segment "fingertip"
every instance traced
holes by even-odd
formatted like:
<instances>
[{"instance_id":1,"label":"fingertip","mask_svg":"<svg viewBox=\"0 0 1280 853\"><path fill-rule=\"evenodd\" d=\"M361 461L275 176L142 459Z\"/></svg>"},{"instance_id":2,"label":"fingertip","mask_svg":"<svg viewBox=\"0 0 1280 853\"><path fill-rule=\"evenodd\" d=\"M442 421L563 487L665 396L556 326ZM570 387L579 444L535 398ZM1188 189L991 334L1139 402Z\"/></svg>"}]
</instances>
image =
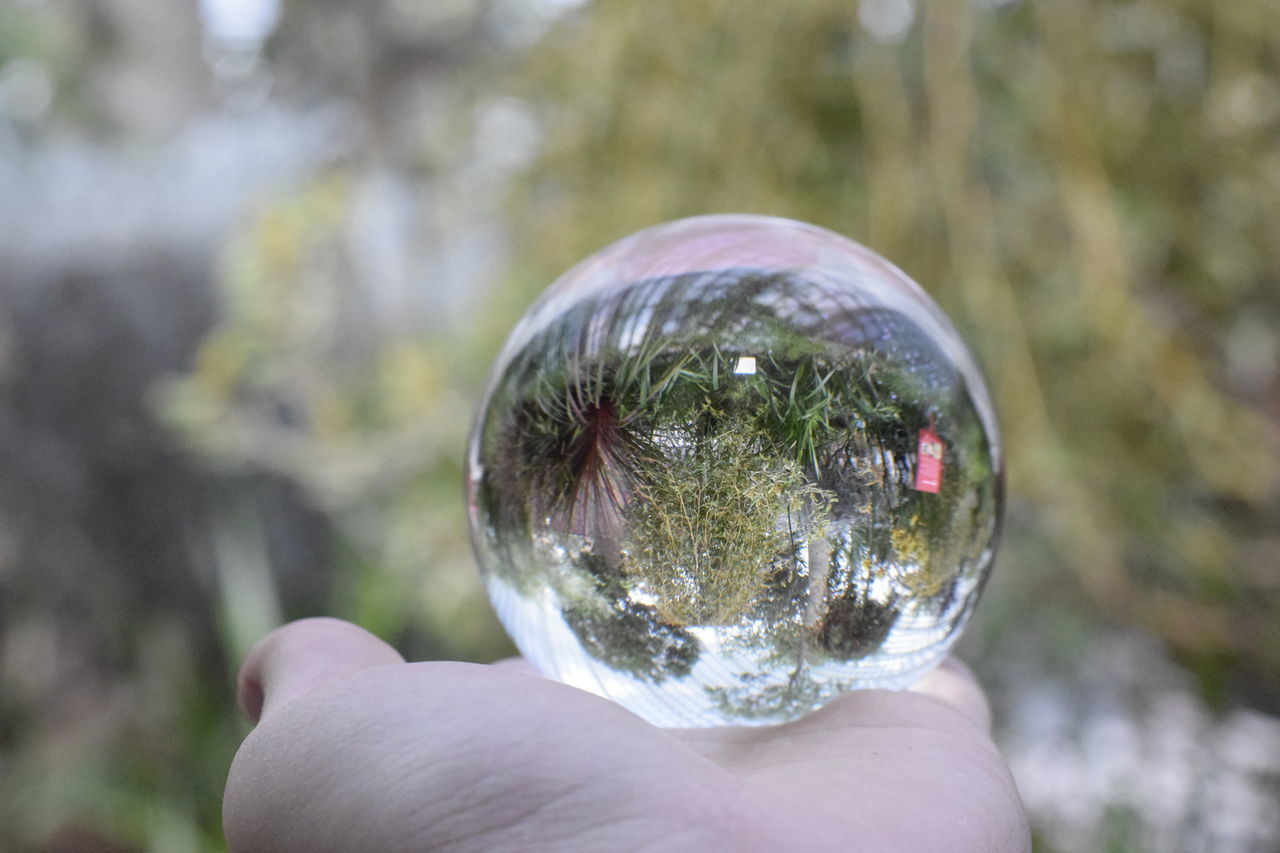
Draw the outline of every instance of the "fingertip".
<instances>
[{"instance_id":1,"label":"fingertip","mask_svg":"<svg viewBox=\"0 0 1280 853\"><path fill-rule=\"evenodd\" d=\"M247 718L256 725L264 715L324 682L365 668L405 662L394 648L365 630L348 622L328 617L317 617L292 622L274 630L260 641L246 657L237 677L237 702Z\"/></svg>"},{"instance_id":2,"label":"fingertip","mask_svg":"<svg viewBox=\"0 0 1280 853\"><path fill-rule=\"evenodd\" d=\"M939 700L958 711L977 725L985 732L990 732L992 724L992 713L986 694L971 669L956 657L948 657L939 665L907 689Z\"/></svg>"},{"instance_id":3,"label":"fingertip","mask_svg":"<svg viewBox=\"0 0 1280 853\"><path fill-rule=\"evenodd\" d=\"M502 659L493 662L492 666L508 671L517 672L540 677L545 677L541 671L532 663L523 657L516 656Z\"/></svg>"},{"instance_id":4,"label":"fingertip","mask_svg":"<svg viewBox=\"0 0 1280 853\"><path fill-rule=\"evenodd\" d=\"M256 724L261 715L264 700L262 685L258 679L250 675L246 667L242 665L236 680L236 701L241 714L252 723Z\"/></svg>"}]
</instances>

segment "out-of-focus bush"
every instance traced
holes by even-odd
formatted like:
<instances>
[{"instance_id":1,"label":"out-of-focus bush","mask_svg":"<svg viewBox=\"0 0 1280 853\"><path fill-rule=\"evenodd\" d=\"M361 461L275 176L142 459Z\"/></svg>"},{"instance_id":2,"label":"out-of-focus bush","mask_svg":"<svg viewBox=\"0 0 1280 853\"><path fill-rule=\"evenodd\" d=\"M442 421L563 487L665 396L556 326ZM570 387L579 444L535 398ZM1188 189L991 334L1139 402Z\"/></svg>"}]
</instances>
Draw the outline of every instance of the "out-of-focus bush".
<instances>
[{"instance_id":1,"label":"out-of-focus bush","mask_svg":"<svg viewBox=\"0 0 1280 853\"><path fill-rule=\"evenodd\" d=\"M305 170L255 205L220 251L212 311L205 303L203 257L145 261L163 239L204 229L205 196L173 211L188 226L108 245L144 257L125 264L86 241L71 277L44 251L48 280L93 297L72 305L55 286L17 287L15 265L0 282L0 397L18 417L0 418L0 494L14 499L0 510L0 802L0 845L217 848L217 792L240 730L229 716L229 667L279 619L323 611L353 619L416 657L491 658L511 650L486 606L469 551L461 484L463 444L487 364L516 316L557 273L609 241L659 221L705 212L744 211L798 217L854 237L895 261L937 298L971 342L998 399L1009 453L1012 503L1003 559L966 643L996 698L1085 660L1084 694L1143 670L1167 673L1154 645L1096 667L1098 626L1139 626L1191 663L1209 699L1239 696L1273 712L1280 707L1280 240L1280 50L1280 6L1266 0L806 0L331 2L286 2L277 32L261 49L187 50L168 75L150 45L170 30L195 45L194 10L175 1L0 3L0 143L27 156L60 134L157 139L202 109L318 137ZM1201 804L1181 814L1116 805L1103 829L1070 843L1079 821L1058 823L1054 849L1141 849L1144 838L1181 839L1222 809ZM1259 717L1220 731L1171 696L1140 699L1225 742L1244 731L1254 776L1278 777L1249 732L1270 731ZM59 312L95 345L72 353L55 323L39 334L41 311ZM179 333L157 321L190 278ZM48 478L48 448L66 448L74 478ZM1061 778L1027 784L1051 803ZM1034 661L999 657L1012 646L1036 649ZM59 216L59 230L77 235L82 216ZM1116 695L1143 694L1147 682L1133 678ZM44 352L67 357L29 371Z\"/></svg>"},{"instance_id":2,"label":"out-of-focus bush","mask_svg":"<svg viewBox=\"0 0 1280 853\"><path fill-rule=\"evenodd\" d=\"M794 216L852 235L898 262L951 312L985 365L1005 422L1016 516L1011 535L1035 543L1049 568L1004 566L1039 578L1034 594L1069 599L1077 592L1116 621L1138 621L1199 663L1208 682L1230 675L1270 708L1280 704L1280 597L1275 578L1280 452L1275 338L1279 337L1280 160L1273 142L1280 120L1273 32L1280 30L1280 9L1265 3L1126 2L1056 3L895 2L727 3L634 4L601 0L573 13L516 68L508 90L538 130L538 156L510 202L515 260L505 286L472 304L465 323L414 338L364 338L359 359L341 350L361 310L360 287L341 260L344 195L332 181L261 218L226 268L229 315L205 346L178 413L192 436L226 456L294 476L322 500L367 521L365 559L404 580L426 570L422 600L471 596L458 496L442 484L454 475L481 365L513 315L556 273L607 241L657 221L701 212L736 210ZM376 626L377 608L355 607Z\"/></svg>"},{"instance_id":3,"label":"out-of-focus bush","mask_svg":"<svg viewBox=\"0 0 1280 853\"><path fill-rule=\"evenodd\" d=\"M990 376L1008 439L1012 494L1027 507L1012 535L1040 537L1090 601L1119 620L1137 620L1188 653L1270 681L1262 700L1280 707L1280 594L1275 531L1280 520L1280 397L1274 341L1280 336L1280 153L1273 142L1280 127L1279 7L1265 3L1217 4L1152 0L1059 3L891 2L778 4L700 1L676 4L597 3L538 50L522 80L545 128L544 148L521 200L523 255L558 268L610 238L658 220L706 211L745 210L796 216L850 234L895 260L934 294L967 334Z\"/></svg>"},{"instance_id":4,"label":"out-of-focus bush","mask_svg":"<svg viewBox=\"0 0 1280 853\"><path fill-rule=\"evenodd\" d=\"M291 196L266 204L225 252L222 322L203 340L191 376L163 387L159 402L171 423L208 459L233 470L270 473L297 485L313 505L324 509L343 538L338 578L328 609L401 643L409 654L487 659L509 650L478 585L469 546L461 485L461 459L475 389L482 374L486 336L469 323L445 330L396 331L392 318L377 317L359 280L353 278L350 244L354 187L350 178L336 173ZM264 626L235 625L247 611L227 603L227 617L242 653Z\"/></svg>"}]
</instances>

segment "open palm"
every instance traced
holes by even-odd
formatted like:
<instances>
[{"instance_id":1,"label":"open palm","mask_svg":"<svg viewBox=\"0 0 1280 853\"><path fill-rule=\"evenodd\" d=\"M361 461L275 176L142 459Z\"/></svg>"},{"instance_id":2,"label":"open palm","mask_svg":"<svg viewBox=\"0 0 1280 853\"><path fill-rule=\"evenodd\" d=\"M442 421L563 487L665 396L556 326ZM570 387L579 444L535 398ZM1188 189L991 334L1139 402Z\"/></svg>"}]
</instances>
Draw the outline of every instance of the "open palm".
<instances>
[{"instance_id":1,"label":"open palm","mask_svg":"<svg viewBox=\"0 0 1280 853\"><path fill-rule=\"evenodd\" d=\"M1031 844L1015 783L989 737L986 702L972 677L958 664L946 664L912 691L862 691L848 694L794 723L759 728L659 729L606 699L536 676L523 664L406 663L391 647L349 623L319 618L293 623L269 635L251 654L241 673L240 700L257 725L235 758L226 790L225 827L232 850L655 851L891 850L896 851L1026 851Z\"/></svg>"}]
</instances>

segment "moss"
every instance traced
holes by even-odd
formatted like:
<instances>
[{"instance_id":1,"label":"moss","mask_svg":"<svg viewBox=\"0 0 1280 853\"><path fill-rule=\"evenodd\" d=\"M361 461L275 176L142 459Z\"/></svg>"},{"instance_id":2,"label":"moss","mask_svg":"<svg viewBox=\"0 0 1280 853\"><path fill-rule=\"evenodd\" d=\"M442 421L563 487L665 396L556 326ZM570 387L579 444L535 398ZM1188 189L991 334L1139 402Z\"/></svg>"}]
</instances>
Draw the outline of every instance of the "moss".
<instances>
[{"instance_id":1,"label":"moss","mask_svg":"<svg viewBox=\"0 0 1280 853\"><path fill-rule=\"evenodd\" d=\"M623 568L658 599L657 610L664 620L676 624L728 624L742 617L766 586L779 563L793 556L795 537L804 537L821 528L830 496L809 482L794 462L770 453L763 436L745 423L731 420L718 432L697 438L690 446L676 449L647 467L627 513L631 535Z\"/></svg>"},{"instance_id":2,"label":"moss","mask_svg":"<svg viewBox=\"0 0 1280 853\"><path fill-rule=\"evenodd\" d=\"M957 565L948 561L953 556L948 549L940 552L937 545L919 528L919 515L913 517L907 525L894 528L890 536L896 564L903 573L902 584L919 598L931 598L939 594L951 580Z\"/></svg>"}]
</instances>

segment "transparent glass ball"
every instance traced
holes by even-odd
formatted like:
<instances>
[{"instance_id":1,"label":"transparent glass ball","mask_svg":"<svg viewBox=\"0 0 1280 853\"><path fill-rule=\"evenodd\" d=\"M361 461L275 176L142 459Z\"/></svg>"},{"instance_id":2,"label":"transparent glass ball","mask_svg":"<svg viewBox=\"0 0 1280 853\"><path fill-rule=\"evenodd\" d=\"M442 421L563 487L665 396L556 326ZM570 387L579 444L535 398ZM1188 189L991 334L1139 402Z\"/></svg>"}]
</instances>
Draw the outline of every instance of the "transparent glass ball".
<instances>
[{"instance_id":1,"label":"transparent glass ball","mask_svg":"<svg viewBox=\"0 0 1280 853\"><path fill-rule=\"evenodd\" d=\"M796 221L744 215L694 217L650 228L601 250L555 281L520 320L494 365L470 440L467 470L470 517L478 560L495 610L522 653L547 675L612 699L660 726L767 724L797 718L847 689L906 686L943 659L976 603L993 558L1002 512L1002 457L993 408L980 374L954 328L922 289L882 257L839 235Z\"/></svg>"}]
</instances>

